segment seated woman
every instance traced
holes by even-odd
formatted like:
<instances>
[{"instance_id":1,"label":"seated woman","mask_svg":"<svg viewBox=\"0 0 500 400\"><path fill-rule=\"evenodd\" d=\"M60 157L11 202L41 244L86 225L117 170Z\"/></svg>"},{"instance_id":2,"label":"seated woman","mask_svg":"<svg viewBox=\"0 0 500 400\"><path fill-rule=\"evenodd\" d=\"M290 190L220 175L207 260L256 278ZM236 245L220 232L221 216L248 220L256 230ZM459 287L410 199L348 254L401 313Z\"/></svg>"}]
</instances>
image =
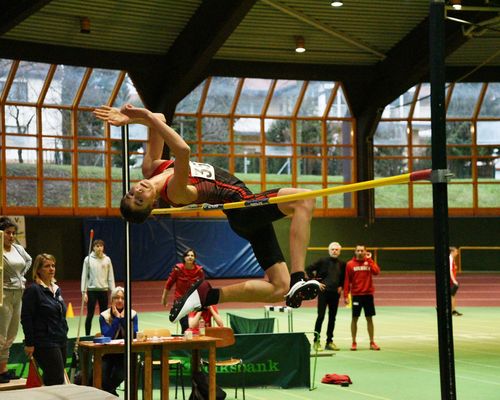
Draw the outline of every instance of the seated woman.
<instances>
[{"instance_id":1,"label":"seated woman","mask_svg":"<svg viewBox=\"0 0 500 400\"><path fill-rule=\"evenodd\" d=\"M199 326L200 320L204 320L204 327L212 327L212 317L219 328L220 327L224 326L222 319L218 311L217 307L214 304L213 306L209 306L203 310L191 312L189 315L189 329L196 330Z\"/></svg>"},{"instance_id":2,"label":"seated woman","mask_svg":"<svg viewBox=\"0 0 500 400\"><path fill-rule=\"evenodd\" d=\"M124 317L124 308L125 304L124 291L123 287L117 286L111 293L111 307L101 313L99 319L102 335L115 339L123 339L125 336L126 321ZM116 389L124 379L124 356L121 354L108 354L102 357L102 389L117 396ZM133 322L134 337L138 330L138 319L136 311L131 310L131 318Z\"/></svg>"}]
</instances>

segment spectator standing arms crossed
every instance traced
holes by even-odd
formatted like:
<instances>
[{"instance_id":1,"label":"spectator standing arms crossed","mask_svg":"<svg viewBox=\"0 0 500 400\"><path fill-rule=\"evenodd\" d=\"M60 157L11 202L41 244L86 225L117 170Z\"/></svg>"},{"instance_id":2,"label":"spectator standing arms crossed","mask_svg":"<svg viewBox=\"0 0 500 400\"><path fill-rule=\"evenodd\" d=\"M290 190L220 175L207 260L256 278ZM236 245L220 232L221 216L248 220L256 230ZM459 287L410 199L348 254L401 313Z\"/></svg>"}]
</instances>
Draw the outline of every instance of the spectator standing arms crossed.
<instances>
[{"instance_id":1,"label":"spectator standing arms crossed","mask_svg":"<svg viewBox=\"0 0 500 400\"><path fill-rule=\"evenodd\" d=\"M318 260L312 264L306 267L305 271L310 279L314 279L320 282L320 290L318 295L317 312L317 318L315 324L315 328L314 347L317 351L321 350L320 335L325 315L326 309L328 306L328 314L327 337L325 350L331 350L338 351L339 349L333 341L336 318L340 296L343 287L345 274L345 263L337 258L341 252L341 245L337 242L331 242L328 247L329 257L325 257Z\"/></svg>"},{"instance_id":2,"label":"spectator standing arms crossed","mask_svg":"<svg viewBox=\"0 0 500 400\"><path fill-rule=\"evenodd\" d=\"M196 252L192 249L187 249L183 254L183 263L179 263L174 266L166 282L162 295L162 305L167 308L168 304L168 293L175 284L174 300L181 298L189 289L193 284L199 280L203 280L205 277L202 267L196 263ZM189 327L188 318L188 314L179 320L182 330L182 334Z\"/></svg>"},{"instance_id":3,"label":"spectator standing arms crossed","mask_svg":"<svg viewBox=\"0 0 500 400\"><path fill-rule=\"evenodd\" d=\"M17 335L19 325L23 292L25 288L25 275L31 266L32 259L22 246L16 243L17 225L7 217L0 217L0 230L4 232L3 257L3 304L0 308L0 383L7 383L12 379L18 378L8 372L7 367L10 349Z\"/></svg>"},{"instance_id":4,"label":"spectator standing arms crossed","mask_svg":"<svg viewBox=\"0 0 500 400\"><path fill-rule=\"evenodd\" d=\"M351 350L357 350L357 344L356 340L357 332L357 323L362 309L364 310L370 342L370 350L380 350L380 348L374 341L374 331L373 316L375 315L374 294L374 287L372 277L380 273L380 268L371 257L371 253L367 252L365 245L356 245L355 252L355 256L347 263L346 268L344 286L344 300L347 305L349 292L352 297L352 314L351 329L352 341Z\"/></svg>"},{"instance_id":5,"label":"spectator standing arms crossed","mask_svg":"<svg viewBox=\"0 0 500 400\"><path fill-rule=\"evenodd\" d=\"M87 305L87 314L85 322L85 331L87 336L91 334L92 321L94 314L95 307L97 302L99 303L99 312L101 313L108 308L108 292L115 288L115 282L113 268L111 260L104 252L105 244L103 240L98 239L93 241L92 248L93 250L90 255L86 257L83 264L81 282L81 290L84 297L84 301Z\"/></svg>"}]
</instances>

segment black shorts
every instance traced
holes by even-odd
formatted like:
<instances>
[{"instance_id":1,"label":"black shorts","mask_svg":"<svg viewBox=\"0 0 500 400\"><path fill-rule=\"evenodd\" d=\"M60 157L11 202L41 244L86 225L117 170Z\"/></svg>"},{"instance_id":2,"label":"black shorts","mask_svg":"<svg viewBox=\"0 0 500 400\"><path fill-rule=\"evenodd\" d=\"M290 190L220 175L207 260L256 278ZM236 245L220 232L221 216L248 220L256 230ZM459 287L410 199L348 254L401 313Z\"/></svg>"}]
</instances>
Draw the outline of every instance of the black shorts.
<instances>
[{"instance_id":1,"label":"black shorts","mask_svg":"<svg viewBox=\"0 0 500 400\"><path fill-rule=\"evenodd\" d=\"M352 296L352 317L359 317L361 314L361 310L364 309L364 313L365 317L370 317L376 315L375 311L374 300L373 295L362 295L358 296Z\"/></svg>"},{"instance_id":2,"label":"black shorts","mask_svg":"<svg viewBox=\"0 0 500 400\"><path fill-rule=\"evenodd\" d=\"M233 231L250 242L257 260L263 269L266 270L276 263L285 261L273 227L272 222L283 218L287 216L280 211L277 204L268 204L270 205L224 210L224 212ZM261 194L269 194L271 198L277 193L278 188Z\"/></svg>"},{"instance_id":3,"label":"black shorts","mask_svg":"<svg viewBox=\"0 0 500 400\"><path fill-rule=\"evenodd\" d=\"M451 296L455 296L459 288L459 285L457 284L453 284L451 287L450 291L451 295Z\"/></svg>"}]
</instances>

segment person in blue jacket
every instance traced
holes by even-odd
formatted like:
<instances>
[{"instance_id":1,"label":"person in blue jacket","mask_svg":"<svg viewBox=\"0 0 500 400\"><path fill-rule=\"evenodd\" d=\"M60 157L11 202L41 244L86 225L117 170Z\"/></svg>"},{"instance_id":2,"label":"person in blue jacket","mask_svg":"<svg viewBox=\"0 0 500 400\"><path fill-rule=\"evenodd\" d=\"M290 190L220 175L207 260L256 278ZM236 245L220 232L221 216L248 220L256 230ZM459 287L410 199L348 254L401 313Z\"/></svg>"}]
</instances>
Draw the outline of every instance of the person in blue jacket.
<instances>
[{"instance_id":1,"label":"person in blue jacket","mask_svg":"<svg viewBox=\"0 0 500 400\"><path fill-rule=\"evenodd\" d=\"M33 284L24 291L21 312L21 322L25 338L25 352L28 358L34 357L43 372L43 381L45 386L61 384L65 383L65 372L68 325L66 319L66 306L61 295L61 290L56 283L55 277L56 267L56 258L50 254L43 253L36 256L33 266Z\"/></svg>"},{"instance_id":2,"label":"person in blue jacket","mask_svg":"<svg viewBox=\"0 0 500 400\"><path fill-rule=\"evenodd\" d=\"M116 286L111 293L111 307L101 313L99 319L101 334L112 339L121 339L125 338L126 320L124 315L125 311L124 287ZM102 360L102 389L112 394L117 395L116 389L124 379L124 359L123 354L108 354L104 356ZM131 310L131 319L133 323L134 337L138 330L138 319L136 311Z\"/></svg>"}]
</instances>

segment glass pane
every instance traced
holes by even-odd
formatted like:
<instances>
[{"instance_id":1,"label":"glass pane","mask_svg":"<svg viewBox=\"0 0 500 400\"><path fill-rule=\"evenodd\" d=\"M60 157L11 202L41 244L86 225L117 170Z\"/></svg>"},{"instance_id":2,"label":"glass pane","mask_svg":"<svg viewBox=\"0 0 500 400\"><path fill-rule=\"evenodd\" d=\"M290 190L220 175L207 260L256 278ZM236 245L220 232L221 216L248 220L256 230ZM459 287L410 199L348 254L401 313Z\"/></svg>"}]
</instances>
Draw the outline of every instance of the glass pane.
<instances>
[{"instance_id":1,"label":"glass pane","mask_svg":"<svg viewBox=\"0 0 500 400\"><path fill-rule=\"evenodd\" d=\"M49 64L44 64L26 61L21 61L18 68L7 98L7 102L27 102L36 103L38 99L46 78L49 67Z\"/></svg>"},{"instance_id":2,"label":"glass pane","mask_svg":"<svg viewBox=\"0 0 500 400\"><path fill-rule=\"evenodd\" d=\"M477 121L477 145L486 144L492 144L496 145L500 144L500 121ZM500 106L499 109L499 114L496 116L500 117Z\"/></svg>"},{"instance_id":3,"label":"glass pane","mask_svg":"<svg viewBox=\"0 0 500 400\"><path fill-rule=\"evenodd\" d=\"M375 175L377 178L382 177L388 177L403 174L408 172L407 163L407 159L375 159L374 164ZM393 150L397 151L397 149L384 148L384 151L388 151Z\"/></svg>"},{"instance_id":4,"label":"glass pane","mask_svg":"<svg viewBox=\"0 0 500 400\"><path fill-rule=\"evenodd\" d=\"M448 184L448 206L455 208L468 208L472 207L473 203L473 184Z\"/></svg>"},{"instance_id":5,"label":"glass pane","mask_svg":"<svg viewBox=\"0 0 500 400\"><path fill-rule=\"evenodd\" d=\"M78 181L78 207L105 207L106 190L106 186L104 182Z\"/></svg>"},{"instance_id":6,"label":"glass pane","mask_svg":"<svg viewBox=\"0 0 500 400\"><path fill-rule=\"evenodd\" d=\"M408 208L408 184L402 184L400 185L394 185L386 186L375 188L375 208Z\"/></svg>"},{"instance_id":7,"label":"glass pane","mask_svg":"<svg viewBox=\"0 0 500 400\"><path fill-rule=\"evenodd\" d=\"M409 117L409 112L415 95L416 85L406 92L398 97L392 102L384 108L382 119L386 118L389 119L405 119Z\"/></svg>"},{"instance_id":8,"label":"glass pane","mask_svg":"<svg viewBox=\"0 0 500 400\"><path fill-rule=\"evenodd\" d=\"M241 78L221 77L214 77L211 81L206 100L203 109L203 113L208 114L228 114L232 106L237 85L240 79Z\"/></svg>"},{"instance_id":9,"label":"glass pane","mask_svg":"<svg viewBox=\"0 0 500 400\"><path fill-rule=\"evenodd\" d=\"M337 93L329 112L329 117L338 118L347 118L351 117L351 113L348 105L346 99L342 86L340 85L337 91Z\"/></svg>"},{"instance_id":10,"label":"glass pane","mask_svg":"<svg viewBox=\"0 0 500 400\"><path fill-rule=\"evenodd\" d=\"M126 74L125 78L115 100L113 106L117 107L121 107L124 103L129 103L137 107L145 107L133 83L128 74ZM135 125L131 125L131 127Z\"/></svg>"},{"instance_id":11,"label":"glass pane","mask_svg":"<svg viewBox=\"0 0 500 400\"><path fill-rule=\"evenodd\" d=\"M467 121L461 122L446 122L446 128L447 144L468 144L472 143L471 122Z\"/></svg>"},{"instance_id":12,"label":"glass pane","mask_svg":"<svg viewBox=\"0 0 500 400\"><path fill-rule=\"evenodd\" d=\"M72 105L77 91L81 83L86 68L63 65L59 65L57 68L48 90L47 94L44 100L44 104Z\"/></svg>"},{"instance_id":13,"label":"glass pane","mask_svg":"<svg viewBox=\"0 0 500 400\"><path fill-rule=\"evenodd\" d=\"M479 117L500 117L500 85L499 81L494 83L488 83L488 87L480 110Z\"/></svg>"},{"instance_id":14,"label":"glass pane","mask_svg":"<svg viewBox=\"0 0 500 400\"><path fill-rule=\"evenodd\" d=\"M260 159L256 157L235 157L235 174L239 177L246 182L247 180L254 181L260 181Z\"/></svg>"},{"instance_id":15,"label":"glass pane","mask_svg":"<svg viewBox=\"0 0 500 400\"><path fill-rule=\"evenodd\" d=\"M72 181L56 181L46 180L43 184L43 207L72 207Z\"/></svg>"},{"instance_id":16,"label":"glass pane","mask_svg":"<svg viewBox=\"0 0 500 400\"><path fill-rule=\"evenodd\" d=\"M202 150L201 150L203 154L224 154L229 155L229 147L228 145L216 144L203 144L202 146Z\"/></svg>"},{"instance_id":17,"label":"glass pane","mask_svg":"<svg viewBox=\"0 0 500 400\"><path fill-rule=\"evenodd\" d=\"M310 181L317 182L321 185L322 177L322 158L302 158L298 160L297 171L298 174L297 179L300 182Z\"/></svg>"},{"instance_id":18,"label":"glass pane","mask_svg":"<svg viewBox=\"0 0 500 400\"><path fill-rule=\"evenodd\" d=\"M407 125L406 121L402 122L380 122L377 127L374 137L374 144L377 145L385 144L388 145L405 145L408 143L407 134Z\"/></svg>"},{"instance_id":19,"label":"glass pane","mask_svg":"<svg viewBox=\"0 0 500 400\"><path fill-rule=\"evenodd\" d=\"M46 108L42 108L42 135L59 135L70 136L72 135L71 122L71 111L69 110Z\"/></svg>"},{"instance_id":20,"label":"glass pane","mask_svg":"<svg viewBox=\"0 0 500 400\"><path fill-rule=\"evenodd\" d=\"M234 154L253 155L260 155L261 153L261 146L257 145L236 145L234 148Z\"/></svg>"},{"instance_id":21,"label":"glass pane","mask_svg":"<svg viewBox=\"0 0 500 400\"><path fill-rule=\"evenodd\" d=\"M342 193L344 194L339 194L331 195L327 197L327 207L330 208L351 208L354 206L353 201L353 194L351 193ZM335 187L335 185L332 186Z\"/></svg>"},{"instance_id":22,"label":"glass pane","mask_svg":"<svg viewBox=\"0 0 500 400\"><path fill-rule=\"evenodd\" d=\"M229 170L229 157L225 156L222 157L218 156L203 156L201 162L207 163L214 166L225 169L225 170Z\"/></svg>"},{"instance_id":23,"label":"glass pane","mask_svg":"<svg viewBox=\"0 0 500 400\"><path fill-rule=\"evenodd\" d=\"M421 170L428 169L432 168L432 163L431 158L424 158L426 159L418 158L414 158L412 162L412 170L415 171ZM430 147L429 150L428 148L430 156Z\"/></svg>"},{"instance_id":24,"label":"glass pane","mask_svg":"<svg viewBox=\"0 0 500 400\"><path fill-rule=\"evenodd\" d=\"M265 127L266 143L291 143L291 120L286 120L267 119L263 122L265 123Z\"/></svg>"},{"instance_id":25,"label":"glass pane","mask_svg":"<svg viewBox=\"0 0 500 400\"><path fill-rule=\"evenodd\" d=\"M175 113L197 113L199 105L202 91L207 81L204 81L195 89L191 92L182 100L177 104Z\"/></svg>"},{"instance_id":26,"label":"glass pane","mask_svg":"<svg viewBox=\"0 0 500 400\"><path fill-rule=\"evenodd\" d=\"M15 177L37 177L37 152L33 150L16 150L12 149L6 151L6 156L7 160L6 167L6 176Z\"/></svg>"},{"instance_id":27,"label":"glass pane","mask_svg":"<svg viewBox=\"0 0 500 400\"><path fill-rule=\"evenodd\" d=\"M35 136L31 135L6 135L6 146L9 147L33 148L37 148L37 139ZM21 150L15 150L18 151L23 151Z\"/></svg>"},{"instance_id":28,"label":"glass pane","mask_svg":"<svg viewBox=\"0 0 500 400\"><path fill-rule=\"evenodd\" d=\"M245 79L236 109L236 114L255 115L260 115L272 81L267 79L256 79L249 78Z\"/></svg>"},{"instance_id":29,"label":"glass pane","mask_svg":"<svg viewBox=\"0 0 500 400\"><path fill-rule=\"evenodd\" d=\"M2 93L5 86L5 82L10 71L12 65L12 61L10 60L0 58L0 97L2 97Z\"/></svg>"},{"instance_id":30,"label":"glass pane","mask_svg":"<svg viewBox=\"0 0 500 400\"><path fill-rule=\"evenodd\" d=\"M6 185L7 183L6 201L8 207L37 207L37 181L34 179L29 180L23 179L14 179L16 180L7 179Z\"/></svg>"},{"instance_id":31,"label":"glass pane","mask_svg":"<svg viewBox=\"0 0 500 400\"><path fill-rule=\"evenodd\" d=\"M202 122L202 141L206 142L209 141L229 141L229 119L225 118L203 118L201 122Z\"/></svg>"},{"instance_id":32,"label":"glass pane","mask_svg":"<svg viewBox=\"0 0 500 400\"><path fill-rule=\"evenodd\" d=\"M413 204L414 208L433 208L433 201L432 184L413 184Z\"/></svg>"},{"instance_id":33,"label":"glass pane","mask_svg":"<svg viewBox=\"0 0 500 400\"><path fill-rule=\"evenodd\" d=\"M325 109L330 98L332 90L335 84L334 82L310 81L308 85L301 104L298 115L301 116L323 116L325 112Z\"/></svg>"},{"instance_id":34,"label":"glass pane","mask_svg":"<svg viewBox=\"0 0 500 400\"><path fill-rule=\"evenodd\" d=\"M341 144L348 145L352 145L353 136L352 123L349 121L326 121L326 127L327 131L326 138L327 144L337 145Z\"/></svg>"},{"instance_id":35,"label":"glass pane","mask_svg":"<svg viewBox=\"0 0 500 400\"><path fill-rule=\"evenodd\" d=\"M312 156L320 158L322 157L322 147L320 146L297 146L296 148L296 152L297 156Z\"/></svg>"},{"instance_id":36,"label":"glass pane","mask_svg":"<svg viewBox=\"0 0 500 400\"><path fill-rule=\"evenodd\" d=\"M411 133L412 142L414 146L421 145L431 145L431 138L432 134L431 127L431 121L413 121L411 128L412 128Z\"/></svg>"},{"instance_id":37,"label":"glass pane","mask_svg":"<svg viewBox=\"0 0 500 400\"><path fill-rule=\"evenodd\" d=\"M291 182L291 159L283 157L266 157L266 181L269 182L274 181L278 181Z\"/></svg>"},{"instance_id":38,"label":"glass pane","mask_svg":"<svg viewBox=\"0 0 500 400\"><path fill-rule=\"evenodd\" d=\"M490 180L500 179L500 159L493 156L498 154L498 150L493 148L482 147L478 147L478 155L487 155L491 157L486 157L478 158L476 164L477 172L477 176L479 179ZM497 165L498 167L498 174L497 171Z\"/></svg>"},{"instance_id":39,"label":"glass pane","mask_svg":"<svg viewBox=\"0 0 500 400\"><path fill-rule=\"evenodd\" d=\"M36 107L12 106L5 105L5 116L6 132L11 133L15 133L24 134L28 133L35 134L37 133L37 124Z\"/></svg>"},{"instance_id":40,"label":"glass pane","mask_svg":"<svg viewBox=\"0 0 500 400\"><path fill-rule=\"evenodd\" d=\"M94 69L88 82L79 105L83 106L96 107L104 104L108 104L111 93L116 83L119 73L117 70Z\"/></svg>"},{"instance_id":41,"label":"glass pane","mask_svg":"<svg viewBox=\"0 0 500 400\"><path fill-rule=\"evenodd\" d=\"M122 189L122 183L120 182L112 182L112 192L111 196L112 196L111 202L111 206L114 207L118 208L120 205L121 200L123 196Z\"/></svg>"},{"instance_id":42,"label":"glass pane","mask_svg":"<svg viewBox=\"0 0 500 400\"><path fill-rule=\"evenodd\" d=\"M145 125L137 124L130 124L129 127L129 141L142 141L146 142L148 137L148 129ZM122 135L122 131L121 127L118 127L110 125L110 137L113 139L121 139ZM104 127L98 126L101 131ZM129 146L130 148L130 143Z\"/></svg>"},{"instance_id":43,"label":"glass pane","mask_svg":"<svg viewBox=\"0 0 500 400\"><path fill-rule=\"evenodd\" d=\"M447 156L450 157L468 156L470 157L472 153L472 147L468 146L447 146Z\"/></svg>"},{"instance_id":44,"label":"glass pane","mask_svg":"<svg viewBox=\"0 0 500 400\"><path fill-rule=\"evenodd\" d=\"M413 117L416 118L430 118L431 113L430 110L430 84L426 83L422 83L419 90L414 112Z\"/></svg>"},{"instance_id":45,"label":"glass pane","mask_svg":"<svg viewBox=\"0 0 500 400\"><path fill-rule=\"evenodd\" d=\"M105 167L106 163L105 158L105 154L101 153L79 152L78 155L78 174L79 178L105 178Z\"/></svg>"},{"instance_id":46,"label":"glass pane","mask_svg":"<svg viewBox=\"0 0 500 400\"><path fill-rule=\"evenodd\" d=\"M451 100L447 109L447 117L456 117L469 118L473 115L483 83L458 83L454 85Z\"/></svg>"},{"instance_id":47,"label":"glass pane","mask_svg":"<svg viewBox=\"0 0 500 400\"><path fill-rule=\"evenodd\" d=\"M60 178L71 178L73 173L71 164L72 158L72 153L57 151L43 151L43 177Z\"/></svg>"},{"instance_id":48,"label":"glass pane","mask_svg":"<svg viewBox=\"0 0 500 400\"><path fill-rule=\"evenodd\" d=\"M255 118L235 118L233 127L234 137L234 142L252 142L261 143L260 121L262 120Z\"/></svg>"},{"instance_id":49,"label":"glass pane","mask_svg":"<svg viewBox=\"0 0 500 400\"><path fill-rule=\"evenodd\" d=\"M327 162L327 175L328 182L341 182L348 183L352 182L353 159L345 159L329 158Z\"/></svg>"},{"instance_id":50,"label":"glass pane","mask_svg":"<svg viewBox=\"0 0 500 400\"><path fill-rule=\"evenodd\" d=\"M296 105L298 95L303 84L303 81L287 80L279 80L276 85L274 91L269 107L267 111L267 115L286 116L292 116Z\"/></svg>"},{"instance_id":51,"label":"glass pane","mask_svg":"<svg viewBox=\"0 0 500 400\"><path fill-rule=\"evenodd\" d=\"M312 191L322 189L322 188L321 184L311 184L301 183L296 186L299 188L308 189ZM315 207L318 208L322 208L323 206L323 197L317 197L313 200L315 200Z\"/></svg>"},{"instance_id":52,"label":"glass pane","mask_svg":"<svg viewBox=\"0 0 500 400\"><path fill-rule=\"evenodd\" d=\"M482 183L478 185L478 197L479 207L491 207L500 208L500 184L486 184Z\"/></svg>"},{"instance_id":53,"label":"glass pane","mask_svg":"<svg viewBox=\"0 0 500 400\"><path fill-rule=\"evenodd\" d=\"M453 174L453 179L472 179L472 168L471 160L466 158L464 159L453 159L449 158L447 164L448 164L448 168Z\"/></svg>"},{"instance_id":54,"label":"glass pane","mask_svg":"<svg viewBox=\"0 0 500 400\"><path fill-rule=\"evenodd\" d=\"M352 157L353 155L353 148L350 146L328 146L327 149L327 156L346 157Z\"/></svg>"},{"instance_id":55,"label":"glass pane","mask_svg":"<svg viewBox=\"0 0 500 400\"><path fill-rule=\"evenodd\" d=\"M98 119L93 116L92 112L82 111L78 111L77 119L77 133L79 137L85 136L90 137L104 137L104 122Z\"/></svg>"},{"instance_id":56,"label":"glass pane","mask_svg":"<svg viewBox=\"0 0 500 400\"><path fill-rule=\"evenodd\" d=\"M197 139L196 128L196 124L197 120L193 117L187 117L180 116L174 117L173 122L171 126L185 141L196 141Z\"/></svg>"},{"instance_id":57,"label":"glass pane","mask_svg":"<svg viewBox=\"0 0 500 400\"><path fill-rule=\"evenodd\" d=\"M308 143L322 143L322 138L321 131L322 133L321 125L321 121L317 120L306 120L308 121L297 120L296 125L296 143L300 144L301 143L307 144Z\"/></svg>"}]
</instances>

